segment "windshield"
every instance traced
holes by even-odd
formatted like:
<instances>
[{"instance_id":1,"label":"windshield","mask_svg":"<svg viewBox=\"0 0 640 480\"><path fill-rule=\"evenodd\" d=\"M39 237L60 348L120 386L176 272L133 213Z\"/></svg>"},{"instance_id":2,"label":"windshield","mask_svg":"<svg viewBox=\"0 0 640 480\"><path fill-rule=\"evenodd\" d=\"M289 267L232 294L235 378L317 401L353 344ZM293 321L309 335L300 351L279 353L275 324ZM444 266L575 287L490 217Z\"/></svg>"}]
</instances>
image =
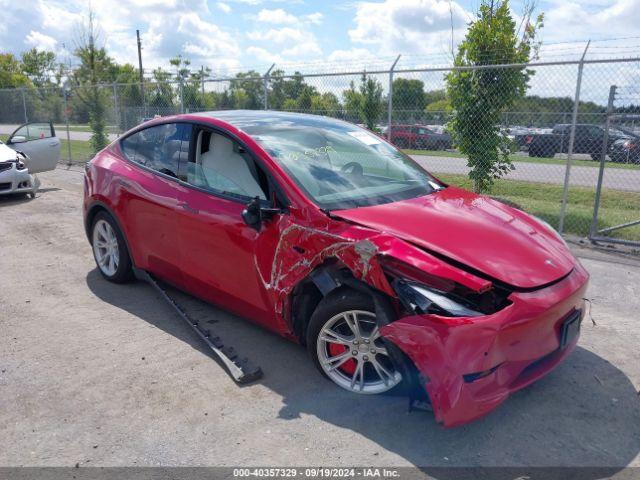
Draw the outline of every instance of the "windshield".
<instances>
[{"instance_id":1,"label":"windshield","mask_svg":"<svg viewBox=\"0 0 640 480\"><path fill-rule=\"evenodd\" d=\"M285 121L260 122L243 125L242 129L253 137L289 174L292 178L319 207L329 210L333 210L375 205L426 195L443 186L407 156L369 131L345 122L319 117L315 120L301 116Z\"/></svg>"}]
</instances>

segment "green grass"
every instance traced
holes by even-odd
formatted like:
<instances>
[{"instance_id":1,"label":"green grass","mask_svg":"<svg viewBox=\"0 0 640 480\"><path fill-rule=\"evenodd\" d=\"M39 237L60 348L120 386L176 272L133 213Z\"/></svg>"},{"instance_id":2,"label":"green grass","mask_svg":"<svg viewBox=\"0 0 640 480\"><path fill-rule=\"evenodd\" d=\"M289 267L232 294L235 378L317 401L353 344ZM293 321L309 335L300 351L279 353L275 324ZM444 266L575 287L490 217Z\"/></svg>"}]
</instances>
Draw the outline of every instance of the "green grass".
<instances>
[{"instance_id":1,"label":"green grass","mask_svg":"<svg viewBox=\"0 0 640 480\"><path fill-rule=\"evenodd\" d=\"M566 165L566 159L558 158L549 158L531 157L513 154L515 155L510 155L511 160L516 163L521 162L545 164L551 164ZM422 155L443 157L467 158L462 154L455 151L443 151L423 150L405 149L404 152L410 155ZM607 168L630 169L640 169L640 165L636 164L631 164L617 163L605 161ZM588 160L582 160L573 158L572 163L573 166L584 166L598 168L599 162Z\"/></svg>"},{"instance_id":2,"label":"green grass","mask_svg":"<svg viewBox=\"0 0 640 480\"><path fill-rule=\"evenodd\" d=\"M559 216L562 194L562 185L556 185L508 180L497 180L491 192L490 196L506 199L519 205L524 210L543 219L557 228L559 220ZM640 219L640 193L603 189L601 198L599 227L600 229ZM581 236L587 236L592 220L595 192L593 188L571 186L569 193L565 221L565 233ZM470 179L463 175L456 175L438 174L439 178L448 183L470 190L472 186ZM613 233L614 237L640 241L640 225L622 229Z\"/></svg>"},{"instance_id":3,"label":"green grass","mask_svg":"<svg viewBox=\"0 0 640 480\"><path fill-rule=\"evenodd\" d=\"M86 125L70 125L68 130L75 132L91 132L90 126ZM66 130L66 126L62 124L55 125L55 129L58 135L63 135ZM107 126L106 129L107 133L118 133L118 126Z\"/></svg>"},{"instance_id":4,"label":"green grass","mask_svg":"<svg viewBox=\"0 0 640 480\"><path fill-rule=\"evenodd\" d=\"M83 163L91 159L94 154L93 150L89 142L86 141L70 140L71 152L71 163ZM61 150L60 154L61 162L67 163L69 158L68 141L65 139L61 139Z\"/></svg>"}]
</instances>

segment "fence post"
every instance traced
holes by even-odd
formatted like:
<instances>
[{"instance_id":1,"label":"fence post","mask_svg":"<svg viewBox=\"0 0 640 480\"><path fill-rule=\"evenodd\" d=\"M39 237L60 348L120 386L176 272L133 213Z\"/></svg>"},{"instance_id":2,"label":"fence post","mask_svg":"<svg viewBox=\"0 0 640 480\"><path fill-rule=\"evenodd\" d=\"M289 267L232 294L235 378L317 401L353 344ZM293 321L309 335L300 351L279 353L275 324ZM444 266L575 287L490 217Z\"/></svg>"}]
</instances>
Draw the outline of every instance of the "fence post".
<instances>
[{"instance_id":1,"label":"fence post","mask_svg":"<svg viewBox=\"0 0 640 480\"><path fill-rule=\"evenodd\" d=\"M24 123L28 123L27 107L26 104L25 89L23 88L22 87L21 91L23 107L24 117Z\"/></svg>"},{"instance_id":2,"label":"fence post","mask_svg":"<svg viewBox=\"0 0 640 480\"><path fill-rule=\"evenodd\" d=\"M401 56L402 55L398 55L392 65L389 72L388 100L388 113L387 136L387 140L391 143L391 127L392 119L393 99L392 101L393 93L393 77L394 69Z\"/></svg>"},{"instance_id":3,"label":"fence post","mask_svg":"<svg viewBox=\"0 0 640 480\"><path fill-rule=\"evenodd\" d=\"M119 112L118 103L117 90L117 86L115 82L113 85L114 111L114 114L116 123L117 135L119 138L120 130L120 123Z\"/></svg>"},{"instance_id":4,"label":"fence post","mask_svg":"<svg viewBox=\"0 0 640 480\"><path fill-rule=\"evenodd\" d=\"M183 86L182 78L180 78L179 83L179 87L180 107L180 113L183 114L185 113L184 107Z\"/></svg>"},{"instance_id":5,"label":"fence post","mask_svg":"<svg viewBox=\"0 0 640 480\"><path fill-rule=\"evenodd\" d=\"M69 124L69 116L67 96L68 96L68 87L64 86L63 87L64 109L66 129L67 145L67 152L68 158L67 165L71 165L72 161L71 154L70 131Z\"/></svg>"},{"instance_id":6,"label":"fence post","mask_svg":"<svg viewBox=\"0 0 640 480\"><path fill-rule=\"evenodd\" d=\"M202 66L201 64L201 92L203 104L204 104L205 88L204 68L203 64Z\"/></svg>"},{"instance_id":7,"label":"fence post","mask_svg":"<svg viewBox=\"0 0 640 480\"><path fill-rule=\"evenodd\" d=\"M275 65L275 63L273 63L269 69L268 69L263 78L263 93L264 97L263 106L264 110L268 110L268 85L270 72L271 72Z\"/></svg>"},{"instance_id":8,"label":"fence post","mask_svg":"<svg viewBox=\"0 0 640 480\"><path fill-rule=\"evenodd\" d=\"M559 219L558 232L562 234L564 230L564 222L568 197L570 174L575 136L575 132L580 98L580 94L584 65L584 60L591 41L589 40L585 48L578 67L578 71L573 109L572 114L572 120L567 155L567 162L566 166L561 206Z\"/></svg>"},{"instance_id":9,"label":"fence post","mask_svg":"<svg viewBox=\"0 0 640 480\"><path fill-rule=\"evenodd\" d=\"M605 129L603 139L602 150L600 156L600 166L599 170L594 203L594 208L592 221L590 229L589 238L595 237L597 232L599 210L605 163L608 146L609 133L611 116L613 111L613 105L617 86L613 85L610 88L606 114Z\"/></svg>"}]
</instances>

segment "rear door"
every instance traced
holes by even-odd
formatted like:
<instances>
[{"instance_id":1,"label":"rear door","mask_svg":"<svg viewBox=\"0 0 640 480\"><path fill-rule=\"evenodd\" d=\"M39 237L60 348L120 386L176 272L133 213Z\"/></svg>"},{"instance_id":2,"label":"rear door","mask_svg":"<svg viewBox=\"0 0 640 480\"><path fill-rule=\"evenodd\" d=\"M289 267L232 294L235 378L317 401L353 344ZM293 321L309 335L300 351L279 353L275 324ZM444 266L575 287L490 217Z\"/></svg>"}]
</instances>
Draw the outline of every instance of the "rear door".
<instances>
[{"instance_id":1,"label":"rear door","mask_svg":"<svg viewBox=\"0 0 640 480\"><path fill-rule=\"evenodd\" d=\"M26 163L30 173L37 173L54 170L60 158L60 140L56 137L53 125L49 122L31 122L21 125L10 137L6 144L15 150L23 152L28 158Z\"/></svg>"},{"instance_id":2,"label":"rear door","mask_svg":"<svg viewBox=\"0 0 640 480\"><path fill-rule=\"evenodd\" d=\"M191 125L182 123L168 123L149 127L122 139L120 143L124 156L133 163L127 174L114 181L118 190L118 213L123 220L134 259L137 267L144 269L177 286L183 286L181 268L177 218L181 194L185 187L178 181L178 165L182 156L187 157Z\"/></svg>"}]
</instances>

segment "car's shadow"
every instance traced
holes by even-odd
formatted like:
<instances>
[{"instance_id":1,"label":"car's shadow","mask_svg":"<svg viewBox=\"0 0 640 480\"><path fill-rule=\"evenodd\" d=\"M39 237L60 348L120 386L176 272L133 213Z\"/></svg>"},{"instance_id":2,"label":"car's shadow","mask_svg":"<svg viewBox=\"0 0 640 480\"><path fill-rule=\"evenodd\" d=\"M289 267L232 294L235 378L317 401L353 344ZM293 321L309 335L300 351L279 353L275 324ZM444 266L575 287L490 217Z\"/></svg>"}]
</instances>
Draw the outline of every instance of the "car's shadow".
<instances>
[{"instance_id":1,"label":"car's shadow","mask_svg":"<svg viewBox=\"0 0 640 480\"><path fill-rule=\"evenodd\" d=\"M17 193L0 195L0 207L8 207L29 202L38 199L42 194L46 193L60 190L59 188L53 187L44 188L38 189L35 199L30 197L27 193Z\"/></svg>"},{"instance_id":2,"label":"car's shadow","mask_svg":"<svg viewBox=\"0 0 640 480\"><path fill-rule=\"evenodd\" d=\"M355 396L334 386L317 372L309 360L305 349L245 321L189 296L172 291L172 295L193 317L203 321L218 321L211 326L225 341L241 353L251 352L251 360L260 365L265 373L260 382L282 398L283 405L278 418L292 421L302 414L315 416L324 421L355 432L438 478L460 478L465 472L448 467L608 467L580 471L580 478L599 478L610 475L628 465L640 452L640 402L635 388L623 372L601 357L580 347L548 377L517 393L491 414L470 424L453 429L445 429L436 424L430 412L408 413L407 400L397 396ZM92 292L102 300L123 309L163 330L208 356L214 356L207 348L157 295L150 286L140 283L122 286L107 283L94 269L85 279ZM499 469L491 471L491 478L514 478L522 474L519 470Z\"/></svg>"}]
</instances>

